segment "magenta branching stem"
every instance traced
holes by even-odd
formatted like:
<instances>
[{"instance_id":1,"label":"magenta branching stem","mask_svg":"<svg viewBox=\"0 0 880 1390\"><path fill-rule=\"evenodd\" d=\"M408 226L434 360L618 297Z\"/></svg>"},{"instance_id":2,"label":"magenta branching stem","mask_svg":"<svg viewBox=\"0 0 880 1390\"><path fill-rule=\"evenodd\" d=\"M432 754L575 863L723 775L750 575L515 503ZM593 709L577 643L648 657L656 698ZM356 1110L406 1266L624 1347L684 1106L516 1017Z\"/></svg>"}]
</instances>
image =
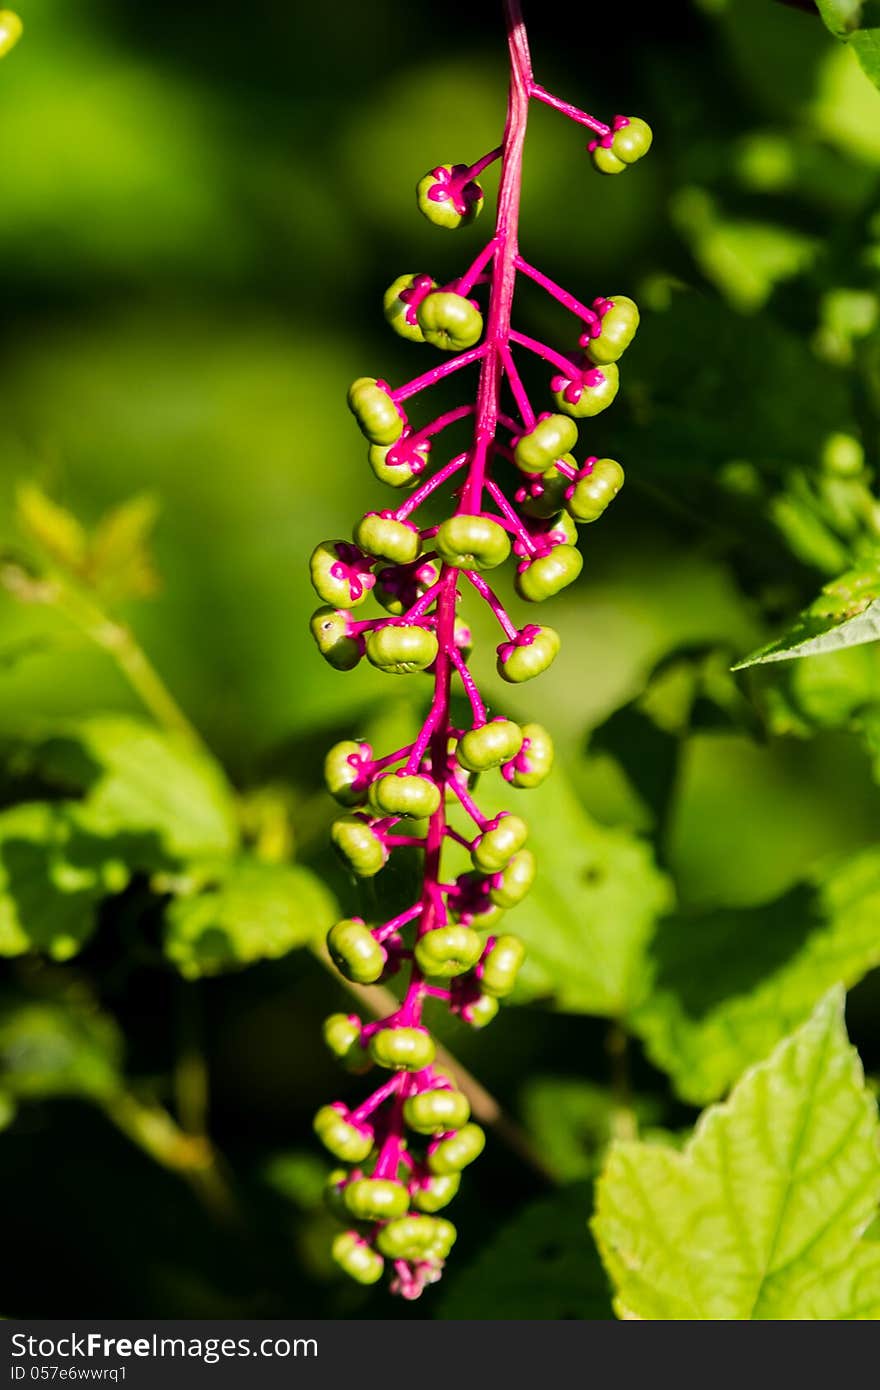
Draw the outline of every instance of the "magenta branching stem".
<instances>
[{"instance_id":1,"label":"magenta branching stem","mask_svg":"<svg viewBox=\"0 0 880 1390\"><path fill-rule=\"evenodd\" d=\"M332 830L334 845L358 877L378 875L392 853L415 851L423 857L417 902L381 923L345 918L328 933L329 953L349 979L365 984L405 971L401 1002L390 1016L370 1023L337 1013L324 1024L328 1046L357 1072L374 1063L393 1071L356 1109L325 1105L314 1122L325 1144L350 1170L331 1179L331 1200L353 1226L334 1242L335 1259L358 1281L373 1284L389 1261L393 1291L412 1299L438 1278L456 1232L437 1212L454 1195L458 1171L479 1154L485 1138L450 1079L434 1067L436 1047L423 1017L426 1003L444 1007L472 1027L484 1027L512 988L525 951L519 939L494 924L526 895L536 871L524 820L508 811L486 817L474 797L477 775L497 773L513 788L535 787L550 771L554 751L546 730L489 714L468 661L471 633L459 610L461 580L487 603L503 633L494 661L502 679L515 684L539 675L557 656L559 635L533 622L519 628L482 574L515 555L517 593L534 604L576 579L582 564L573 522L595 520L622 484L622 469L611 459L572 463L578 420L612 403L618 369L600 371L596 362L615 362L634 332L639 314L630 300L595 299L591 309L522 258L517 247L523 160L530 99L542 101L594 132L593 163L603 172L617 172L648 149L651 131L636 118L616 117L610 127L547 92L534 81L519 0L503 0L510 68L507 116L501 145L473 163L439 165L418 186L419 207L429 221L449 230L472 222L484 204L477 176L498 158L501 166L494 233L461 277L441 287L429 274L401 275L384 297L385 318L402 337L452 352L444 361L396 389L379 378L358 378L349 391L349 405L370 444L369 462L382 482L413 490L396 508L365 514L350 541L324 541L312 555L312 581L325 606L312 617L312 633L330 664L347 671L363 657L390 675L426 671L433 682L430 706L417 737L395 753L375 758L369 743L342 742L330 750L326 764L327 785L346 810ZM585 323L581 364L511 327L517 275L531 279ZM403 405L469 365L480 365L475 398L416 428ZM550 382L558 413L535 413L510 349L522 347L560 371ZM433 447L444 429L474 417L468 449L430 468ZM462 729L450 711L454 679L460 682L470 708L470 723ZM420 509L450 492L455 509L439 523ZM356 618L351 613L371 593L388 612L380 618ZM472 868L455 876L443 851L469 854ZM450 805L454 820L464 813L477 830L471 839L447 819ZM512 398L520 423L504 410L504 392Z\"/></svg>"}]
</instances>

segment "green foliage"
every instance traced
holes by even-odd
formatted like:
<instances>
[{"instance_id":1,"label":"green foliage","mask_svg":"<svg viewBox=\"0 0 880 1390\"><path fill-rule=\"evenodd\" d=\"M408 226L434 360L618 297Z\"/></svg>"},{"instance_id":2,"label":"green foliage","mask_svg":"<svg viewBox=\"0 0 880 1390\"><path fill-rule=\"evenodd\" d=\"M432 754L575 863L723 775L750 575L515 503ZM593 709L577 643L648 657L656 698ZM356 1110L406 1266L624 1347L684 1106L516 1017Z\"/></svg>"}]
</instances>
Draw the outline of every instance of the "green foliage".
<instances>
[{"instance_id":1,"label":"green foliage","mask_svg":"<svg viewBox=\"0 0 880 1390\"><path fill-rule=\"evenodd\" d=\"M87 1000L69 991L67 997L47 998L20 1002L0 996L0 1087L6 1095L21 1101L70 1095L103 1103L117 1093L121 1085L122 1039L114 1022Z\"/></svg>"},{"instance_id":2,"label":"green foliage","mask_svg":"<svg viewBox=\"0 0 880 1390\"><path fill-rule=\"evenodd\" d=\"M647 1144L619 1144L612 1149L599 1185L594 1231L616 1290L615 1308L619 1317L659 1320L877 1320L880 1315L880 1251L875 1243L858 1239L875 1216L880 1195L880 1137L875 1102L865 1087L861 1064L844 1031L842 991L834 990L822 1001L806 1024L739 1080L727 1104L707 1110L682 1154Z\"/></svg>"},{"instance_id":3,"label":"green foliage","mask_svg":"<svg viewBox=\"0 0 880 1390\"><path fill-rule=\"evenodd\" d=\"M298 866L263 863L256 859L243 857L223 863L198 893L177 898L167 908L164 942L165 954L185 978L193 979L243 967L260 960L276 959L293 949L321 939L336 916L333 899L311 872Z\"/></svg>"},{"instance_id":4,"label":"green foliage","mask_svg":"<svg viewBox=\"0 0 880 1390\"><path fill-rule=\"evenodd\" d=\"M817 0L818 9L830 31L853 49L864 71L876 86L880 88L880 11L875 0Z\"/></svg>"}]
</instances>

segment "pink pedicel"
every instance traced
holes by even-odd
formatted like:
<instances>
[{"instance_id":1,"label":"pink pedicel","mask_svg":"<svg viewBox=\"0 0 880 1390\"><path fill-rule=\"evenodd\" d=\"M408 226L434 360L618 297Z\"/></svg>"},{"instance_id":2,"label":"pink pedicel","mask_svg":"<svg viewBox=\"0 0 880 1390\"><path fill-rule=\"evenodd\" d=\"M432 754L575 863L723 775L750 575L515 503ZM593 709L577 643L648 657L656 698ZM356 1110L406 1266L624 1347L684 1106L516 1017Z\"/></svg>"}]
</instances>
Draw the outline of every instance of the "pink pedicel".
<instances>
[{"instance_id":1,"label":"pink pedicel","mask_svg":"<svg viewBox=\"0 0 880 1390\"><path fill-rule=\"evenodd\" d=\"M478 345L449 357L399 388L377 381L397 407L405 429L384 455L387 467L405 467L418 481L397 509L368 514L408 523L444 489L453 496L455 517L487 518L506 532L520 569L571 541L560 521L530 516L521 506L543 494L541 474L524 475L512 467L516 442L548 417L534 410L513 353L520 348L555 370L550 385L574 405L585 388L604 380L601 369L586 361L577 362L511 327L517 276L528 277L577 319L582 349L601 332L602 318L613 302L598 297L586 305L519 255L518 234L523 149L531 100L544 103L590 131L606 148L628 118L616 116L610 126L553 95L534 81L519 0L504 0L510 67L508 111L502 144L474 163L435 167L429 200L450 201L463 217L482 196L475 180L494 160L502 161L494 235L447 288L465 297L488 289L483 340ZM533 643L541 629L533 623L518 628L477 564L446 565L430 545L439 527L431 514L418 526L425 551L412 564L391 564L340 542L333 575L348 581L353 599L376 583L403 610L401 614L348 623L347 631L359 638L393 626L419 627L437 639L437 653L427 672L433 686L429 710L417 738L397 751L379 757L362 741L348 760L357 775L352 790L364 797L375 781L395 768L400 776L418 778L440 790L439 808L411 834L412 822L365 807L353 812L389 852L418 850L423 856L420 892L408 907L368 930L388 956L384 975L401 969L407 978L399 1006L388 1016L366 1024L349 1015L359 1027L355 1047L366 1050L386 1029L412 1029L427 1037L423 1017L427 1001L475 1027L486 1023L485 964L497 938L490 934L476 963L452 979L425 978L414 949L435 928L477 922L498 913L491 898L503 875L444 871L445 848L472 849L486 831L496 829L505 811L488 820L473 797L473 774L456 760L456 744L467 733L493 723L463 652L471 634L457 619L462 588L486 602L504 637L497 651L503 660ZM338 1114L375 1141L372 1155L333 1183L338 1197L353 1180L370 1177L396 1181L416 1200L433 1179L429 1162L443 1135L421 1141L407 1132L404 1103L425 1091L448 1088L449 1080L430 1065L416 1071L396 1070L353 1110L336 1101ZM418 426L410 424L402 407L441 382L472 367L478 370L475 396ZM445 1257L430 1252L407 1259L384 1256L392 1292L412 1301L441 1276ZM363 1222L354 1217L351 1244L374 1264L385 1221ZM517 752L494 770L507 782L534 771L526 736ZM409 325L434 282L421 273L401 295ZM471 438L430 472L442 435L466 425ZM470 711L470 725L460 729L451 711L453 681L458 679ZM553 464L572 484L589 474L596 459L591 454L580 470L561 459Z\"/></svg>"}]
</instances>

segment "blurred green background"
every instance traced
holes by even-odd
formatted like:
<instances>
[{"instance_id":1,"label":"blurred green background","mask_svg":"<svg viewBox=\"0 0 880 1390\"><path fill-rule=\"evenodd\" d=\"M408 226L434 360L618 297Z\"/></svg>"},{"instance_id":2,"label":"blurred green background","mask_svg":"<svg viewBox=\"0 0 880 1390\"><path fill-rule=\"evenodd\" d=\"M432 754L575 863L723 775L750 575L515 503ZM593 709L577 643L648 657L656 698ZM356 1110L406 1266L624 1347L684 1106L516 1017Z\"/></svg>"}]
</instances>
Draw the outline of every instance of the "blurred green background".
<instances>
[{"instance_id":1,"label":"blurred green background","mask_svg":"<svg viewBox=\"0 0 880 1390\"><path fill-rule=\"evenodd\" d=\"M30 479L88 524L134 493L152 492L162 505L154 546L161 591L124 613L186 711L240 789L287 789L296 849L349 905L355 899L323 848L332 808L318 787L319 750L338 735L361 731L390 691L372 668L334 674L309 641L308 551L383 502L343 399L349 380L364 372L402 382L425 363L382 324L381 292L401 272L425 269L446 280L469 260L484 227L448 237L417 217L414 182L436 162L475 159L499 140L507 84L499 6L354 4L19 0L26 35L0 69L0 535L17 554L14 489ZM832 673L815 661L738 688L723 675L733 660L772 637L858 549L859 536L804 500L832 432L854 433L876 462L880 359L875 331L880 253L880 94L814 17L764 0L646 7L624 37L612 5L572 32L546 6L526 6L539 80L600 115L638 112L655 128L652 155L621 180L594 176L580 132L543 107L534 112L526 156L523 253L583 299L622 291L640 300L644 328L623 364L620 402L594 425L589 451L621 458L628 486L601 527L585 528L583 577L553 608L564 654L539 685L503 691L486 654L475 667L495 708L548 723L581 803L596 824L647 837L685 912L752 907L787 893L822 856L876 840L878 790L843 688L880 692L874 646ZM237 1193L237 1216L220 1218L81 1097L32 1099L0 1138L0 1181L6 1194L0 1308L8 1316L410 1316L410 1309L340 1283L325 1259L328 1224L317 1207L323 1164L309 1130L313 1110L346 1086L320 1048L320 1019L345 996L306 951L191 985L131 944L152 929L138 902L124 896L73 963L52 967L27 956L4 966L9 999L49 994L116 1020L132 1087L174 1108L173 1077L199 1023L211 1079L211 1130ZM450 1040L565 1180L589 1180L605 1135L621 1037L613 1021L534 1006L508 1010L487 1034ZM139 708L111 661L47 610L0 594L0 732L9 739L56 717ZM512 1293L499 1311L476 1261L528 1202L546 1199L541 1178L497 1137L464 1184L456 1218L462 1232L445 1292L432 1291L414 1311L420 1316L518 1316ZM694 1117L633 1042L626 1083L645 1122L674 1132ZM851 1001L850 1027L869 1070L880 1070L879 987L870 975ZM684 680L680 712L650 722L639 703L659 662ZM565 346L567 324L525 287L521 319ZM531 1230L516 1246L527 1285L549 1255ZM543 1316L584 1316L594 1272L570 1296ZM495 643L475 606L476 639ZM564 851L553 871L568 894Z\"/></svg>"}]
</instances>

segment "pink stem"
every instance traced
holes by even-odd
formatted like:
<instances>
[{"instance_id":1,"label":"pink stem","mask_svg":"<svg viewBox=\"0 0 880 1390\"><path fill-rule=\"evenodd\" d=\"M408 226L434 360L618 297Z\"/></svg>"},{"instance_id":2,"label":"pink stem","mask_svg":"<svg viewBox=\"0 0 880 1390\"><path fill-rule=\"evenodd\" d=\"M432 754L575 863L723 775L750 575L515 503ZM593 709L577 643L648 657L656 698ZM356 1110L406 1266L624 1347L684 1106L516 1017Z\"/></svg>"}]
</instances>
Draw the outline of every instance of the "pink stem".
<instances>
[{"instance_id":1,"label":"pink stem","mask_svg":"<svg viewBox=\"0 0 880 1390\"><path fill-rule=\"evenodd\" d=\"M596 312L583 304L567 291L543 273L525 261L522 257L517 256L517 268L539 285L566 308L582 319L589 321L597 319Z\"/></svg>"},{"instance_id":2,"label":"pink stem","mask_svg":"<svg viewBox=\"0 0 880 1390\"><path fill-rule=\"evenodd\" d=\"M498 418L498 423L513 435L518 437L522 432L522 426L516 422L510 417L504 414L499 411ZM498 448L497 441L494 448Z\"/></svg>"},{"instance_id":3,"label":"pink stem","mask_svg":"<svg viewBox=\"0 0 880 1390\"><path fill-rule=\"evenodd\" d=\"M456 777L450 777L449 785L462 806L480 830L483 831L489 823L488 819L483 816L479 808Z\"/></svg>"},{"instance_id":4,"label":"pink stem","mask_svg":"<svg viewBox=\"0 0 880 1390\"><path fill-rule=\"evenodd\" d=\"M421 908L420 903L407 909L373 931L373 935L377 942L381 942L419 915Z\"/></svg>"},{"instance_id":5,"label":"pink stem","mask_svg":"<svg viewBox=\"0 0 880 1390\"><path fill-rule=\"evenodd\" d=\"M529 350L541 358L556 366L563 373L570 376L576 369L571 360L556 352L548 346L515 330L511 330L509 337L511 341Z\"/></svg>"},{"instance_id":6,"label":"pink stem","mask_svg":"<svg viewBox=\"0 0 880 1390\"><path fill-rule=\"evenodd\" d=\"M611 128L594 117L550 93L538 83L531 82L529 88L529 95L564 114L577 123L585 126L601 137L607 135Z\"/></svg>"},{"instance_id":7,"label":"pink stem","mask_svg":"<svg viewBox=\"0 0 880 1390\"><path fill-rule=\"evenodd\" d=\"M468 168L467 173L468 179L475 179L479 177L480 173L486 168L503 156L504 150L503 145L492 150L475 163Z\"/></svg>"},{"instance_id":8,"label":"pink stem","mask_svg":"<svg viewBox=\"0 0 880 1390\"><path fill-rule=\"evenodd\" d=\"M486 484L486 490L509 524L509 528L513 531L524 546L531 554L535 554L537 549L533 539L520 518L500 488L490 479Z\"/></svg>"},{"instance_id":9,"label":"pink stem","mask_svg":"<svg viewBox=\"0 0 880 1390\"><path fill-rule=\"evenodd\" d=\"M406 772L411 773L416 772L426 751L432 735L436 727L441 710L441 704L435 696L435 700L417 739L413 746L406 765Z\"/></svg>"},{"instance_id":10,"label":"pink stem","mask_svg":"<svg viewBox=\"0 0 880 1390\"><path fill-rule=\"evenodd\" d=\"M382 842L387 846L423 846L425 842L423 837L403 835L385 835Z\"/></svg>"},{"instance_id":11,"label":"pink stem","mask_svg":"<svg viewBox=\"0 0 880 1390\"><path fill-rule=\"evenodd\" d=\"M466 404L452 409L436 418L418 431L407 437L407 444L412 445L417 445L451 425L464 418L475 413L475 404Z\"/></svg>"},{"instance_id":12,"label":"pink stem","mask_svg":"<svg viewBox=\"0 0 880 1390\"><path fill-rule=\"evenodd\" d=\"M465 274L454 282L458 293L466 296L474 284L478 283L484 269L495 253L496 241L494 236L476 258Z\"/></svg>"},{"instance_id":13,"label":"pink stem","mask_svg":"<svg viewBox=\"0 0 880 1390\"><path fill-rule=\"evenodd\" d=\"M402 621L411 621L420 617L424 614L434 601L439 587L439 582L430 586L425 592L410 608L403 616Z\"/></svg>"},{"instance_id":14,"label":"pink stem","mask_svg":"<svg viewBox=\"0 0 880 1390\"><path fill-rule=\"evenodd\" d=\"M470 851L473 846L473 842L451 827L447 826L446 833L448 838L452 839L462 846Z\"/></svg>"},{"instance_id":15,"label":"pink stem","mask_svg":"<svg viewBox=\"0 0 880 1390\"><path fill-rule=\"evenodd\" d=\"M399 1089L402 1074L398 1073L369 1096L350 1116L351 1121L356 1124L369 1116L391 1095Z\"/></svg>"},{"instance_id":16,"label":"pink stem","mask_svg":"<svg viewBox=\"0 0 880 1390\"><path fill-rule=\"evenodd\" d=\"M425 500L429 496L465 465L468 457L466 453L457 456L441 468L424 483L420 485L396 511L394 515L397 520L404 520L414 513Z\"/></svg>"},{"instance_id":17,"label":"pink stem","mask_svg":"<svg viewBox=\"0 0 880 1390\"><path fill-rule=\"evenodd\" d=\"M494 614L506 636L511 640L515 640L519 635L517 627L510 618L497 596L485 580L477 572L469 571L464 571L466 578L486 602Z\"/></svg>"},{"instance_id":18,"label":"pink stem","mask_svg":"<svg viewBox=\"0 0 880 1390\"><path fill-rule=\"evenodd\" d=\"M474 719L474 727L480 727L487 722L486 713L474 680L466 664L458 651L454 650L450 652L450 659L461 679L472 708Z\"/></svg>"},{"instance_id":19,"label":"pink stem","mask_svg":"<svg viewBox=\"0 0 880 1390\"><path fill-rule=\"evenodd\" d=\"M482 359L486 350L485 344L481 344L476 347L461 353L451 359L441 363L427 372L389 393L395 402L403 401L429 387L460 369Z\"/></svg>"},{"instance_id":20,"label":"pink stem","mask_svg":"<svg viewBox=\"0 0 880 1390\"><path fill-rule=\"evenodd\" d=\"M535 423L535 416L508 346L504 344L501 350L505 372L525 429L529 430L533 428Z\"/></svg>"}]
</instances>

